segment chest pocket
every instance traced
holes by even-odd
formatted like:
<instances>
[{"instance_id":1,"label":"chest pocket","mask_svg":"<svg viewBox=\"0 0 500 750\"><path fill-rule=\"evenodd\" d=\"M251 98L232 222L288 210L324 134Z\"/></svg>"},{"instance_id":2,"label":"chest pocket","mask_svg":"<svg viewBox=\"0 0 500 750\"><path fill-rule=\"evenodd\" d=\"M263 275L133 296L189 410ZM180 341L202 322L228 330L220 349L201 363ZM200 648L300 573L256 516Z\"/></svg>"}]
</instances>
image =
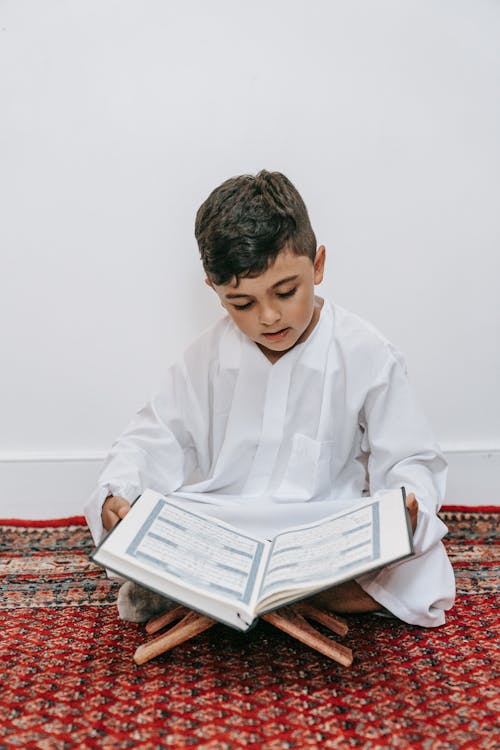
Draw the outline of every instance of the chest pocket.
<instances>
[{"instance_id":1,"label":"chest pocket","mask_svg":"<svg viewBox=\"0 0 500 750\"><path fill-rule=\"evenodd\" d=\"M280 502L302 502L322 498L331 491L332 481L331 467L333 456L333 441L317 441L305 435L297 433L293 438L292 447L288 463L282 480L275 495L275 501Z\"/></svg>"}]
</instances>

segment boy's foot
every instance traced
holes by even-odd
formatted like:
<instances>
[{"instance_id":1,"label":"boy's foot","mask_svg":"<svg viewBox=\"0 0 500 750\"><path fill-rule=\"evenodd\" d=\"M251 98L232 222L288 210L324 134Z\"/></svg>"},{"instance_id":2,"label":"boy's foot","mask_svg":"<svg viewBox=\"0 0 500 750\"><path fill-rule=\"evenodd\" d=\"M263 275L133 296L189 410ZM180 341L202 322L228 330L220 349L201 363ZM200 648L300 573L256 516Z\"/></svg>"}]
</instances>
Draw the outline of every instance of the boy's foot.
<instances>
[{"instance_id":1,"label":"boy's foot","mask_svg":"<svg viewBox=\"0 0 500 750\"><path fill-rule=\"evenodd\" d=\"M130 581L126 581L121 587L118 594L117 605L120 618L126 621L133 622L146 622L154 616L162 613L178 605L168 598L161 596Z\"/></svg>"},{"instance_id":2,"label":"boy's foot","mask_svg":"<svg viewBox=\"0 0 500 750\"><path fill-rule=\"evenodd\" d=\"M382 611L384 608L366 592L362 588L355 580L351 580L333 587L311 597L310 599L311 603L340 614L353 614L370 613Z\"/></svg>"}]
</instances>

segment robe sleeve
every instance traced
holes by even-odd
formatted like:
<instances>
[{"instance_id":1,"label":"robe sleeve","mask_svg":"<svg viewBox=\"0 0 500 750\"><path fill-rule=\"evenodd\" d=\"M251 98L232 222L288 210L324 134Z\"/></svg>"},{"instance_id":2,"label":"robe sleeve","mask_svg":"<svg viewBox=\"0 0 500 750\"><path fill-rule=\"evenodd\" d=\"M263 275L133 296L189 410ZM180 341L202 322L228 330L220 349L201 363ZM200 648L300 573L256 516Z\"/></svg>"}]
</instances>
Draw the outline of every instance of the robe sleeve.
<instances>
[{"instance_id":1,"label":"robe sleeve","mask_svg":"<svg viewBox=\"0 0 500 750\"><path fill-rule=\"evenodd\" d=\"M405 486L407 493L414 492L419 504L417 529L414 535L414 547L417 554L429 549L443 537L447 530L436 514L442 502L446 485L447 465L428 424L416 400L408 381L402 357L387 343L385 349L386 359L377 377L365 400L362 421L365 432L364 440L368 455L368 469L371 495L376 495L386 490Z\"/></svg>"},{"instance_id":2,"label":"robe sleeve","mask_svg":"<svg viewBox=\"0 0 500 750\"><path fill-rule=\"evenodd\" d=\"M196 471L197 453L191 427L197 420L197 400L194 396L185 366L181 364L170 368L161 388L138 413L124 432L113 445L98 479L98 485L85 508L86 519L96 544L100 542L104 534L101 518L102 505L109 494L120 495L132 503L147 487L167 494L177 489Z\"/></svg>"},{"instance_id":3,"label":"robe sleeve","mask_svg":"<svg viewBox=\"0 0 500 750\"><path fill-rule=\"evenodd\" d=\"M369 451L368 466L371 494L376 495L388 489L404 486L408 493L414 491L419 503L417 525L413 538L415 555L358 578L358 583L377 601L402 620L425 627L439 626L445 622L445 611L453 605L455 590L454 574L441 540L448 530L437 514L444 495L447 468L446 463L409 385L402 358L386 344L386 361L366 398L364 408L365 448Z\"/></svg>"}]
</instances>

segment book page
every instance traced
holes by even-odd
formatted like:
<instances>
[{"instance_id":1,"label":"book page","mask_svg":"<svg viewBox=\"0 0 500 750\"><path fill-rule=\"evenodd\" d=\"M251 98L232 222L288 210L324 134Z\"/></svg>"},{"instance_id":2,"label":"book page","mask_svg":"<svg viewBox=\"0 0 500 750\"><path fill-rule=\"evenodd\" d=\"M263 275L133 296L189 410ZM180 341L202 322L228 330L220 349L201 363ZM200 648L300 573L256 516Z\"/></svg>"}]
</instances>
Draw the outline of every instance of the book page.
<instances>
[{"instance_id":1,"label":"book page","mask_svg":"<svg viewBox=\"0 0 500 750\"><path fill-rule=\"evenodd\" d=\"M160 498L154 505L149 515L126 548L127 555L137 561L155 569L169 577L173 577L199 591L206 591L246 603L250 601L265 544L212 519L204 518Z\"/></svg>"},{"instance_id":2,"label":"book page","mask_svg":"<svg viewBox=\"0 0 500 750\"><path fill-rule=\"evenodd\" d=\"M325 520L303 529L297 529L281 533L273 542L266 569L260 599L276 592L292 588L316 584L336 578L344 580L350 577L349 573L363 565L377 560L380 551L379 538L379 505L375 503L345 513L334 518Z\"/></svg>"}]
</instances>

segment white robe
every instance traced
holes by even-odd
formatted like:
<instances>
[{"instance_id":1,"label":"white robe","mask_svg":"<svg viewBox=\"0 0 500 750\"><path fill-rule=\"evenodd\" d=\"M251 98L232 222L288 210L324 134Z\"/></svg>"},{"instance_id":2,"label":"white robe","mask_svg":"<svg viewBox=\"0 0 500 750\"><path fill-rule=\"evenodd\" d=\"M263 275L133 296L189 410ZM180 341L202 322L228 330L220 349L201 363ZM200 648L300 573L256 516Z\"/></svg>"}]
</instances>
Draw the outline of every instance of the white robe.
<instances>
[{"instance_id":1,"label":"white robe","mask_svg":"<svg viewBox=\"0 0 500 750\"><path fill-rule=\"evenodd\" d=\"M185 503L265 538L291 525L314 520L352 505L368 494L374 495L404 485L408 493L414 491L419 501L418 525L414 536L415 556L357 579L363 588L392 613L409 623L434 627L444 622L444 610L451 608L454 598L454 575L441 541L447 529L436 514L443 496L446 474L445 462L409 387L401 355L371 326L358 317L325 301L318 323L308 339L271 364L256 344L239 331L227 315L202 335L168 371L165 382L113 446L100 476L99 485L86 507L86 517L96 543L102 539L101 506L109 492L133 500L147 487L183 498Z\"/></svg>"}]
</instances>

